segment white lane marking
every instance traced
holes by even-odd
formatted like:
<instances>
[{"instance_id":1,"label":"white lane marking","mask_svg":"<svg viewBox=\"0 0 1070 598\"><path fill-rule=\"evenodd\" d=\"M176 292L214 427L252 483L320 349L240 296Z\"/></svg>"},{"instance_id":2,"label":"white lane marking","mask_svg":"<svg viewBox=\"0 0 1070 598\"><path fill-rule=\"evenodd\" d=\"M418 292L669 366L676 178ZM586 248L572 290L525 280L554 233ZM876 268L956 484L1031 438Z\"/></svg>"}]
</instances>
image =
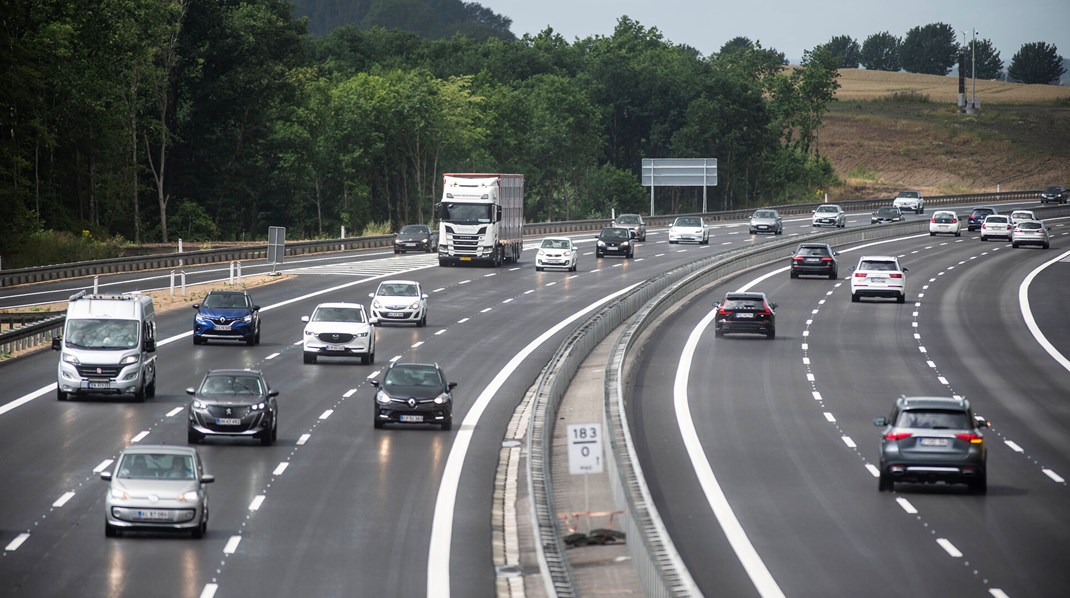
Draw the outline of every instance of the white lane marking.
<instances>
[{"instance_id":1,"label":"white lane marking","mask_svg":"<svg viewBox=\"0 0 1070 598\"><path fill-rule=\"evenodd\" d=\"M411 348L415 349L416 348L417 348L423 344L424 344L424 341L419 341L411 345Z\"/></svg>"},{"instance_id":2,"label":"white lane marking","mask_svg":"<svg viewBox=\"0 0 1070 598\"><path fill-rule=\"evenodd\" d=\"M938 538L936 541L951 557L956 558L961 558L963 555L950 541L944 538Z\"/></svg>"},{"instance_id":3,"label":"white lane marking","mask_svg":"<svg viewBox=\"0 0 1070 598\"><path fill-rule=\"evenodd\" d=\"M807 373L806 375L807 379L809 382L813 382L815 381L815 377L814 374L810 373Z\"/></svg>"},{"instance_id":4,"label":"white lane marking","mask_svg":"<svg viewBox=\"0 0 1070 598\"><path fill-rule=\"evenodd\" d=\"M288 468L289 464L288 462L281 462L275 469L272 473L275 476L279 476Z\"/></svg>"},{"instance_id":5,"label":"white lane marking","mask_svg":"<svg viewBox=\"0 0 1070 598\"><path fill-rule=\"evenodd\" d=\"M109 467L114 461L111 459L105 459L93 469L93 473L99 473L103 471Z\"/></svg>"},{"instance_id":6,"label":"white lane marking","mask_svg":"<svg viewBox=\"0 0 1070 598\"><path fill-rule=\"evenodd\" d=\"M440 287L441 288L439 288L432 290L433 293L437 293L442 291L445 289Z\"/></svg>"},{"instance_id":7,"label":"white lane marking","mask_svg":"<svg viewBox=\"0 0 1070 598\"><path fill-rule=\"evenodd\" d=\"M535 290L533 289L531 290L526 291L522 294L530 294L534 292Z\"/></svg>"},{"instance_id":8,"label":"white lane marking","mask_svg":"<svg viewBox=\"0 0 1070 598\"><path fill-rule=\"evenodd\" d=\"M841 437L841 439L847 447L852 448L856 448L857 445L853 439L846 435Z\"/></svg>"},{"instance_id":9,"label":"white lane marking","mask_svg":"<svg viewBox=\"0 0 1070 598\"><path fill-rule=\"evenodd\" d=\"M923 346L919 346L919 351L924 354L927 353L927 349Z\"/></svg>"},{"instance_id":10,"label":"white lane marking","mask_svg":"<svg viewBox=\"0 0 1070 598\"><path fill-rule=\"evenodd\" d=\"M281 354L277 352L269 355L265 358L265 362L267 360L271 360L279 356Z\"/></svg>"},{"instance_id":11,"label":"white lane marking","mask_svg":"<svg viewBox=\"0 0 1070 598\"><path fill-rule=\"evenodd\" d=\"M436 500L428 551L426 597L431 598L448 598L450 594L450 567L453 521L462 468L471 443L474 430L487 406L512 373L539 347L563 329L603 305L632 290L641 283L636 283L609 295L576 312L544 332L513 357L481 392L465 416L452 445L443 471Z\"/></svg>"},{"instance_id":12,"label":"white lane marking","mask_svg":"<svg viewBox=\"0 0 1070 598\"><path fill-rule=\"evenodd\" d=\"M485 274L484 277L489 277L496 276L496 273L488 273L490 274Z\"/></svg>"},{"instance_id":13,"label":"white lane marking","mask_svg":"<svg viewBox=\"0 0 1070 598\"><path fill-rule=\"evenodd\" d=\"M865 467L870 472L873 477L878 478L880 475L880 470L875 466L869 463L867 463Z\"/></svg>"},{"instance_id":14,"label":"white lane marking","mask_svg":"<svg viewBox=\"0 0 1070 598\"><path fill-rule=\"evenodd\" d=\"M5 548L4 550L8 552L12 552L17 550L31 535L28 533L21 533L13 539Z\"/></svg>"},{"instance_id":15,"label":"white lane marking","mask_svg":"<svg viewBox=\"0 0 1070 598\"><path fill-rule=\"evenodd\" d=\"M388 360L391 362L395 362L399 360L404 356L401 355L397 355Z\"/></svg>"},{"instance_id":16,"label":"white lane marking","mask_svg":"<svg viewBox=\"0 0 1070 598\"><path fill-rule=\"evenodd\" d=\"M509 298L507 299L502 301L503 304L506 304L511 302L514 301L515 298Z\"/></svg>"},{"instance_id":17,"label":"white lane marking","mask_svg":"<svg viewBox=\"0 0 1070 598\"><path fill-rule=\"evenodd\" d=\"M824 416L827 421L831 423L835 423L836 419L834 415L830 412L824 412Z\"/></svg>"},{"instance_id":18,"label":"white lane marking","mask_svg":"<svg viewBox=\"0 0 1070 598\"><path fill-rule=\"evenodd\" d=\"M1005 444L1012 450L1018 453L1024 453L1024 449L1011 440L1004 440Z\"/></svg>"},{"instance_id":19,"label":"white lane marking","mask_svg":"<svg viewBox=\"0 0 1070 598\"><path fill-rule=\"evenodd\" d=\"M131 443L135 443L139 442L147 436L149 435L150 431L146 430L139 433L133 437L130 441Z\"/></svg>"},{"instance_id":20,"label":"white lane marking","mask_svg":"<svg viewBox=\"0 0 1070 598\"><path fill-rule=\"evenodd\" d=\"M366 378L369 379L375 378L381 374L381 370L376 370L367 376Z\"/></svg>"},{"instance_id":21,"label":"white lane marking","mask_svg":"<svg viewBox=\"0 0 1070 598\"><path fill-rule=\"evenodd\" d=\"M803 351L807 351L808 349L808 343L803 343L801 346L801 350Z\"/></svg>"},{"instance_id":22,"label":"white lane marking","mask_svg":"<svg viewBox=\"0 0 1070 598\"><path fill-rule=\"evenodd\" d=\"M699 341L716 316L716 311L711 311L698 323L687 339L680 358L674 384L674 404L678 427L688 455L707 501L732 547L758 593L764 597L783 597L783 592L750 541L717 480L701 443L693 421L688 398L688 380Z\"/></svg>"},{"instance_id":23,"label":"white lane marking","mask_svg":"<svg viewBox=\"0 0 1070 598\"><path fill-rule=\"evenodd\" d=\"M480 311L480 313L486 313L492 310L494 308L489 307Z\"/></svg>"},{"instance_id":24,"label":"white lane marking","mask_svg":"<svg viewBox=\"0 0 1070 598\"><path fill-rule=\"evenodd\" d=\"M172 417L176 415L185 409L184 407L177 407L169 411L166 415L166 417Z\"/></svg>"},{"instance_id":25,"label":"white lane marking","mask_svg":"<svg viewBox=\"0 0 1070 598\"><path fill-rule=\"evenodd\" d=\"M242 537L238 535L235 535L230 537L223 550L224 554L230 555L235 553L239 544L241 541Z\"/></svg>"},{"instance_id":26,"label":"white lane marking","mask_svg":"<svg viewBox=\"0 0 1070 598\"><path fill-rule=\"evenodd\" d=\"M461 324L466 322L469 321L470 318L466 317L464 318L463 318L456 323Z\"/></svg>"},{"instance_id":27,"label":"white lane marking","mask_svg":"<svg viewBox=\"0 0 1070 598\"><path fill-rule=\"evenodd\" d=\"M946 378L942 376L938 376L938 380L941 384L946 386L950 384Z\"/></svg>"},{"instance_id":28,"label":"white lane marking","mask_svg":"<svg viewBox=\"0 0 1070 598\"><path fill-rule=\"evenodd\" d=\"M1064 483L1065 479L1060 476L1052 470L1048 468L1043 468L1042 472L1054 481L1058 483Z\"/></svg>"},{"instance_id":29,"label":"white lane marking","mask_svg":"<svg viewBox=\"0 0 1070 598\"><path fill-rule=\"evenodd\" d=\"M821 394L817 391L813 391L812 394L814 400L819 401L819 402L823 400Z\"/></svg>"},{"instance_id":30,"label":"white lane marking","mask_svg":"<svg viewBox=\"0 0 1070 598\"><path fill-rule=\"evenodd\" d=\"M357 392L357 388L352 388L345 392L342 396L344 398L348 398L350 397Z\"/></svg>"},{"instance_id":31,"label":"white lane marking","mask_svg":"<svg viewBox=\"0 0 1070 598\"><path fill-rule=\"evenodd\" d=\"M991 588L988 593L995 598L1010 598L1008 594L1007 594L1002 590L998 588Z\"/></svg>"},{"instance_id":32,"label":"white lane marking","mask_svg":"<svg viewBox=\"0 0 1070 598\"><path fill-rule=\"evenodd\" d=\"M468 280L464 280L457 283L459 285L467 284L472 281L470 279Z\"/></svg>"},{"instance_id":33,"label":"white lane marking","mask_svg":"<svg viewBox=\"0 0 1070 598\"><path fill-rule=\"evenodd\" d=\"M333 413L333 409L329 409L325 411L319 416L319 420L324 420L329 418Z\"/></svg>"},{"instance_id":34,"label":"white lane marking","mask_svg":"<svg viewBox=\"0 0 1070 598\"><path fill-rule=\"evenodd\" d=\"M1063 355L1050 343L1037 324L1031 310L1028 295L1029 287L1036 276L1046 268L1065 259L1070 255L1070 250L1039 266L1026 276L1019 288L1019 298L1020 308L1028 328L1038 343L1054 360L1070 372L1070 361Z\"/></svg>"},{"instance_id":35,"label":"white lane marking","mask_svg":"<svg viewBox=\"0 0 1070 598\"><path fill-rule=\"evenodd\" d=\"M266 498L266 495L257 495L249 505L248 510L253 511L257 511L263 503Z\"/></svg>"},{"instance_id":36,"label":"white lane marking","mask_svg":"<svg viewBox=\"0 0 1070 598\"><path fill-rule=\"evenodd\" d=\"M905 498L901 497L896 498L897 502L906 513L911 514L917 514L918 512L916 508Z\"/></svg>"},{"instance_id":37,"label":"white lane marking","mask_svg":"<svg viewBox=\"0 0 1070 598\"><path fill-rule=\"evenodd\" d=\"M293 346L298 346L303 344L303 340L299 340L295 342L294 341Z\"/></svg>"},{"instance_id":38,"label":"white lane marking","mask_svg":"<svg viewBox=\"0 0 1070 598\"><path fill-rule=\"evenodd\" d=\"M57 508L62 507L70 500L75 496L75 493L71 491L65 493L59 498L54 502L52 506Z\"/></svg>"},{"instance_id":39,"label":"white lane marking","mask_svg":"<svg viewBox=\"0 0 1070 598\"><path fill-rule=\"evenodd\" d=\"M810 360L808 357L804 357L803 360L804 365L810 365Z\"/></svg>"},{"instance_id":40,"label":"white lane marking","mask_svg":"<svg viewBox=\"0 0 1070 598\"><path fill-rule=\"evenodd\" d=\"M310 434L306 433L300 436L296 442L297 446L301 446L307 443L307 442L310 438Z\"/></svg>"},{"instance_id":41,"label":"white lane marking","mask_svg":"<svg viewBox=\"0 0 1070 598\"><path fill-rule=\"evenodd\" d=\"M201 594L200 594L199 598L214 598L215 594L218 589L218 584L214 583L209 583L204 586Z\"/></svg>"},{"instance_id":42,"label":"white lane marking","mask_svg":"<svg viewBox=\"0 0 1070 598\"><path fill-rule=\"evenodd\" d=\"M930 360L928 362L927 360L927 365L931 368L936 368L936 363Z\"/></svg>"},{"instance_id":43,"label":"white lane marking","mask_svg":"<svg viewBox=\"0 0 1070 598\"><path fill-rule=\"evenodd\" d=\"M446 329L441 329L435 332L436 337L438 335L444 334L446 331Z\"/></svg>"}]
</instances>

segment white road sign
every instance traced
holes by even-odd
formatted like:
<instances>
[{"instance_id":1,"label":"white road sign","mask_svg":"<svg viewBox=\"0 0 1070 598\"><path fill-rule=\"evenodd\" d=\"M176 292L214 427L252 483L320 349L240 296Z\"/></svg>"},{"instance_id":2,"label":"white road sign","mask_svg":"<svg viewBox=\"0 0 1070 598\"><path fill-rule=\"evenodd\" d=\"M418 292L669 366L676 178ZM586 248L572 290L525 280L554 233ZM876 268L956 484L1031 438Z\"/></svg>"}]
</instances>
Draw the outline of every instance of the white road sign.
<instances>
[{"instance_id":1,"label":"white road sign","mask_svg":"<svg viewBox=\"0 0 1070 598\"><path fill-rule=\"evenodd\" d=\"M602 429L601 424L573 424L567 426L569 463L570 474L603 473L603 458Z\"/></svg>"}]
</instances>

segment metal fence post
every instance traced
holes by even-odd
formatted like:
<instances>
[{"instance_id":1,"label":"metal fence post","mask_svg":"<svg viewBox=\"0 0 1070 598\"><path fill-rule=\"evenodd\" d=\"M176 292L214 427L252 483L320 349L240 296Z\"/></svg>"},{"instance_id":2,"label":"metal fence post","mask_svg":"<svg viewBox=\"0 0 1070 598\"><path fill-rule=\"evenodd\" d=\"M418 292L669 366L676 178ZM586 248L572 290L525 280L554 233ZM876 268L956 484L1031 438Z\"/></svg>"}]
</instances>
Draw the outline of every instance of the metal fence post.
<instances>
[{"instance_id":1,"label":"metal fence post","mask_svg":"<svg viewBox=\"0 0 1070 598\"><path fill-rule=\"evenodd\" d=\"M186 274L184 270L180 272L181 282L181 288L182 296L186 298Z\"/></svg>"}]
</instances>

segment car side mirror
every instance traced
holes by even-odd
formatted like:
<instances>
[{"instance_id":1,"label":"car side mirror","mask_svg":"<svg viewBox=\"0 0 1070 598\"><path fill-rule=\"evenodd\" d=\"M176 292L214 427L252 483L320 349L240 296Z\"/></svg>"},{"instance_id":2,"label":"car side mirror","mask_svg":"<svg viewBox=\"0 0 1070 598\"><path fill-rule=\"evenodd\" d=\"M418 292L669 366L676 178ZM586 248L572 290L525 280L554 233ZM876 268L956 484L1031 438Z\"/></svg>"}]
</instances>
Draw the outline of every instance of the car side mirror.
<instances>
[{"instance_id":1,"label":"car side mirror","mask_svg":"<svg viewBox=\"0 0 1070 598\"><path fill-rule=\"evenodd\" d=\"M379 318L373 317L369 319L369 324L374 325L378 325L379 323Z\"/></svg>"},{"instance_id":2,"label":"car side mirror","mask_svg":"<svg viewBox=\"0 0 1070 598\"><path fill-rule=\"evenodd\" d=\"M259 311L261 308L262 307L258 305L254 305L253 310L255 311Z\"/></svg>"},{"instance_id":3,"label":"car side mirror","mask_svg":"<svg viewBox=\"0 0 1070 598\"><path fill-rule=\"evenodd\" d=\"M269 389L268 396L271 397L276 397L279 395L279 391L274 389L270 390Z\"/></svg>"},{"instance_id":4,"label":"car side mirror","mask_svg":"<svg viewBox=\"0 0 1070 598\"><path fill-rule=\"evenodd\" d=\"M200 479L200 482L205 484L210 483L214 483L215 479L214 475L207 474L203 474Z\"/></svg>"},{"instance_id":5,"label":"car side mirror","mask_svg":"<svg viewBox=\"0 0 1070 598\"><path fill-rule=\"evenodd\" d=\"M426 299L430 296L429 295L425 293L420 296L424 299Z\"/></svg>"},{"instance_id":6,"label":"car side mirror","mask_svg":"<svg viewBox=\"0 0 1070 598\"><path fill-rule=\"evenodd\" d=\"M109 483L112 479L113 475L111 471L103 471L101 472L100 473L100 478L104 481L108 481Z\"/></svg>"},{"instance_id":7,"label":"car side mirror","mask_svg":"<svg viewBox=\"0 0 1070 598\"><path fill-rule=\"evenodd\" d=\"M311 320L310 319L309 316L302 316L301 319L302 322L307 323Z\"/></svg>"},{"instance_id":8,"label":"car side mirror","mask_svg":"<svg viewBox=\"0 0 1070 598\"><path fill-rule=\"evenodd\" d=\"M990 426L990 422L987 421L984 417L979 415L975 415L974 418L976 424L978 428L986 428Z\"/></svg>"},{"instance_id":9,"label":"car side mirror","mask_svg":"<svg viewBox=\"0 0 1070 598\"><path fill-rule=\"evenodd\" d=\"M884 417L878 417L873 420L873 423L875 426L882 427L887 425L887 419Z\"/></svg>"},{"instance_id":10,"label":"car side mirror","mask_svg":"<svg viewBox=\"0 0 1070 598\"><path fill-rule=\"evenodd\" d=\"M52 337L51 348L54 351L61 351L62 347L62 337Z\"/></svg>"},{"instance_id":11,"label":"car side mirror","mask_svg":"<svg viewBox=\"0 0 1070 598\"><path fill-rule=\"evenodd\" d=\"M902 271L905 272L909 271L909 268L903 267L902 266Z\"/></svg>"},{"instance_id":12,"label":"car side mirror","mask_svg":"<svg viewBox=\"0 0 1070 598\"><path fill-rule=\"evenodd\" d=\"M448 382L447 385L448 390L452 391L457 385L457 383L455 382Z\"/></svg>"},{"instance_id":13,"label":"car side mirror","mask_svg":"<svg viewBox=\"0 0 1070 598\"><path fill-rule=\"evenodd\" d=\"M148 339L144 341L144 350L147 352L156 352L156 342L152 339Z\"/></svg>"},{"instance_id":14,"label":"car side mirror","mask_svg":"<svg viewBox=\"0 0 1070 598\"><path fill-rule=\"evenodd\" d=\"M777 309L778 305L777 303L770 303L769 305L771 310L775 311Z\"/></svg>"},{"instance_id":15,"label":"car side mirror","mask_svg":"<svg viewBox=\"0 0 1070 598\"><path fill-rule=\"evenodd\" d=\"M370 384L375 387L378 388L380 387L380 382L377 380L368 380L369 384Z\"/></svg>"},{"instance_id":16,"label":"car side mirror","mask_svg":"<svg viewBox=\"0 0 1070 598\"><path fill-rule=\"evenodd\" d=\"M201 304L192 304L191 307L196 310L199 309L200 305Z\"/></svg>"},{"instance_id":17,"label":"car side mirror","mask_svg":"<svg viewBox=\"0 0 1070 598\"><path fill-rule=\"evenodd\" d=\"M369 293L368 296L370 297L374 297L375 295L375 293Z\"/></svg>"},{"instance_id":18,"label":"car side mirror","mask_svg":"<svg viewBox=\"0 0 1070 598\"><path fill-rule=\"evenodd\" d=\"M196 390L192 387L190 387L185 389L186 394L191 395L195 395Z\"/></svg>"}]
</instances>

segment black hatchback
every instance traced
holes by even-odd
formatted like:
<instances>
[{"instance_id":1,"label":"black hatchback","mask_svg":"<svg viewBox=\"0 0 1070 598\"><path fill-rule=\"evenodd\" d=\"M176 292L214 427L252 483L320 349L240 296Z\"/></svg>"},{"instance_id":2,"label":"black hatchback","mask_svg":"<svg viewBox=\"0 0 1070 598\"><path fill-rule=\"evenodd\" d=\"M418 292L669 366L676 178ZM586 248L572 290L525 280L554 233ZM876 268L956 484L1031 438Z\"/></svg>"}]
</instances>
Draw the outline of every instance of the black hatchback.
<instances>
[{"instance_id":1,"label":"black hatchback","mask_svg":"<svg viewBox=\"0 0 1070 598\"><path fill-rule=\"evenodd\" d=\"M636 241L636 234L627 228L621 227L605 227L597 237L596 258L602 258L606 255L621 255L627 258L633 258Z\"/></svg>"},{"instance_id":2,"label":"black hatchback","mask_svg":"<svg viewBox=\"0 0 1070 598\"><path fill-rule=\"evenodd\" d=\"M382 380L368 380L377 389L374 399L374 428L380 428L389 423L436 424L443 430L450 430L452 425L452 390L458 385L454 382L447 382L443 371L437 364L393 362L388 368Z\"/></svg>"},{"instance_id":3,"label":"black hatchback","mask_svg":"<svg viewBox=\"0 0 1070 598\"><path fill-rule=\"evenodd\" d=\"M716 304L717 312L715 320L715 337L719 338L730 333L740 333L763 334L769 339L775 338L775 311L777 304L769 302L765 294L760 292L737 292L727 294L722 302Z\"/></svg>"},{"instance_id":4,"label":"black hatchback","mask_svg":"<svg viewBox=\"0 0 1070 598\"><path fill-rule=\"evenodd\" d=\"M790 278L797 278L801 275L819 275L826 276L830 279L838 279L838 261L836 257L839 253L834 251L830 245L817 243L804 243L799 245L790 257Z\"/></svg>"}]
</instances>

